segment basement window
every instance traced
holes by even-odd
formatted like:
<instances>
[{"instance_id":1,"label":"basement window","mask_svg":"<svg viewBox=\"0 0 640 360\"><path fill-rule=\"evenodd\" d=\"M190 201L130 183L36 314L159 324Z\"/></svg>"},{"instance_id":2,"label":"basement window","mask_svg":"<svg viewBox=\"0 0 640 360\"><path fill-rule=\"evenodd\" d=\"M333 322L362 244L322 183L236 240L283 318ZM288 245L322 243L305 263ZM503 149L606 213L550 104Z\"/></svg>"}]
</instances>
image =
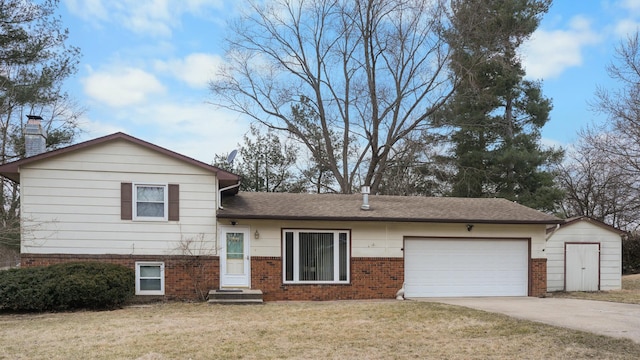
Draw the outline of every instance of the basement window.
<instances>
[{"instance_id":1,"label":"basement window","mask_svg":"<svg viewBox=\"0 0 640 360\"><path fill-rule=\"evenodd\" d=\"M283 245L284 253L283 270L285 283L349 283L349 239L350 235L348 231L330 230L283 230Z\"/></svg>"},{"instance_id":2,"label":"basement window","mask_svg":"<svg viewBox=\"0 0 640 360\"><path fill-rule=\"evenodd\" d=\"M164 295L164 262L136 262L135 267L135 274L136 278L135 291L135 295Z\"/></svg>"}]
</instances>

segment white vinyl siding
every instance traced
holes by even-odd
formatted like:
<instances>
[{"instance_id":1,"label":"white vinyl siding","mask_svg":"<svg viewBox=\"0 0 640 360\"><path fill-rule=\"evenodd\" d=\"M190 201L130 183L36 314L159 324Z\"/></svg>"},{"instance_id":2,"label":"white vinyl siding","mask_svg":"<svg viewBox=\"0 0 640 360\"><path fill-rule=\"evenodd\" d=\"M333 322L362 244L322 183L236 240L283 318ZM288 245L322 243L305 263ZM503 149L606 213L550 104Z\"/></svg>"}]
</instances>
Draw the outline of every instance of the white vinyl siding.
<instances>
[{"instance_id":1,"label":"white vinyl siding","mask_svg":"<svg viewBox=\"0 0 640 360\"><path fill-rule=\"evenodd\" d=\"M565 291L565 243L600 243L600 290L604 291L621 289L622 253L622 245L620 235L615 232L591 223L587 221L581 220L560 228L552 234L547 242L546 257L547 255L547 291Z\"/></svg>"},{"instance_id":2,"label":"white vinyl siding","mask_svg":"<svg viewBox=\"0 0 640 360\"><path fill-rule=\"evenodd\" d=\"M136 295L164 295L165 290L164 269L164 262L136 262L135 267L136 282L135 287L135 291Z\"/></svg>"},{"instance_id":3,"label":"white vinyl siding","mask_svg":"<svg viewBox=\"0 0 640 360\"><path fill-rule=\"evenodd\" d=\"M282 229L333 229L337 228L350 230L350 254L352 258L400 258L404 257L404 237L412 237L475 238L531 238L531 258L545 258L545 225L487 224L476 224L471 232L467 231L466 224L434 223L419 223L368 221L343 222L327 221L264 220L241 219L241 225L249 226L253 235L257 229L260 237L251 243L251 256L283 257L282 246L283 237ZM219 225L230 225L229 219L218 219Z\"/></svg>"},{"instance_id":4,"label":"white vinyl siding","mask_svg":"<svg viewBox=\"0 0 640 360\"><path fill-rule=\"evenodd\" d=\"M106 254L145 255L180 255L179 245L181 241L192 239L202 240L203 244L197 249L207 249L205 255L216 255L216 235L217 181L212 172L125 141L115 141L57 157L21 168L21 209L24 223L22 249L24 253ZM180 221L122 221L120 212L121 208L120 194L123 181L138 184L180 184Z\"/></svg>"}]
</instances>

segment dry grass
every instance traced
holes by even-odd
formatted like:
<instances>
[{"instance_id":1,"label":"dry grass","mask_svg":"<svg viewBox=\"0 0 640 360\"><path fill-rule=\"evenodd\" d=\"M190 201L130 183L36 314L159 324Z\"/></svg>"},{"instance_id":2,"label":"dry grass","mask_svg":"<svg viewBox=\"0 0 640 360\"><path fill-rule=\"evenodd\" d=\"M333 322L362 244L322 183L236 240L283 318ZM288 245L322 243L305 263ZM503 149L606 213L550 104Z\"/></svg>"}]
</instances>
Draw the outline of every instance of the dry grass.
<instances>
[{"instance_id":1,"label":"dry grass","mask_svg":"<svg viewBox=\"0 0 640 360\"><path fill-rule=\"evenodd\" d=\"M277 359L281 358L322 359L364 358L369 359L411 359L421 358L464 359L480 358L503 359L538 359L543 358L566 359L592 358L603 359L640 359L640 345L629 340L617 339L549 326L455 306L424 302L371 301L367 302L316 302L270 303L260 306L213 306L201 303L171 303L127 308L115 311L42 314L0 314L0 359L141 359L150 360L173 359Z\"/></svg>"},{"instance_id":2,"label":"dry grass","mask_svg":"<svg viewBox=\"0 0 640 360\"><path fill-rule=\"evenodd\" d=\"M634 304L640 304L640 274L635 274L633 275L626 275L622 277L622 290L616 291L583 292L555 292L550 295L556 297L570 298L616 302Z\"/></svg>"}]
</instances>

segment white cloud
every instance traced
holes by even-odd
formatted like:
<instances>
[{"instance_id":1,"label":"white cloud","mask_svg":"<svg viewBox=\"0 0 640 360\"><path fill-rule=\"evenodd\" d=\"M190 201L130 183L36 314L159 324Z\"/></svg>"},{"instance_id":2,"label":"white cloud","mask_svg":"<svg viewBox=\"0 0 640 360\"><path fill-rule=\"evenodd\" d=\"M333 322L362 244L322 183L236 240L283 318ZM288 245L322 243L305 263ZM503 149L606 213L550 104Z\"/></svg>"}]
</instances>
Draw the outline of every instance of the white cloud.
<instances>
[{"instance_id":1,"label":"white cloud","mask_svg":"<svg viewBox=\"0 0 640 360\"><path fill-rule=\"evenodd\" d=\"M178 18L173 17L166 0L148 0L146 1L137 1L133 3L129 3L124 9L128 10L118 14L119 19L126 28L136 33L143 34L149 34L159 36L171 36L171 28L178 24Z\"/></svg>"},{"instance_id":2,"label":"white cloud","mask_svg":"<svg viewBox=\"0 0 640 360\"><path fill-rule=\"evenodd\" d=\"M640 14L640 3L636 0L621 0L619 4L620 7L629 12L637 14Z\"/></svg>"},{"instance_id":3,"label":"white cloud","mask_svg":"<svg viewBox=\"0 0 640 360\"><path fill-rule=\"evenodd\" d=\"M620 38L626 39L628 36L633 34L640 29L640 2L637 0L622 0L615 4L619 13L623 14L624 18L616 22L613 26L614 35Z\"/></svg>"},{"instance_id":4,"label":"white cloud","mask_svg":"<svg viewBox=\"0 0 640 360\"><path fill-rule=\"evenodd\" d=\"M79 121L82 131L78 140L79 141L83 141L90 140L95 138L104 136L118 132L126 132L125 128L121 126L112 124L111 122L106 122L91 118L87 117L82 117Z\"/></svg>"},{"instance_id":5,"label":"white cloud","mask_svg":"<svg viewBox=\"0 0 640 360\"><path fill-rule=\"evenodd\" d=\"M65 0L65 3L70 12L86 20L101 20L103 21L108 19L108 14L106 9L103 4L103 0Z\"/></svg>"},{"instance_id":6,"label":"white cloud","mask_svg":"<svg viewBox=\"0 0 640 360\"><path fill-rule=\"evenodd\" d=\"M542 137L540 141L541 145L545 148L558 150L562 148L566 148L568 145L552 138Z\"/></svg>"},{"instance_id":7,"label":"white cloud","mask_svg":"<svg viewBox=\"0 0 640 360\"><path fill-rule=\"evenodd\" d=\"M166 61L157 61L154 66L158 72L166 72L186 83L193 88L205 88L210 80L214 77L216 69L224 62L220 56L202 53L195 53L189 55L182 59L177 59Z\"/></svg>"},{"instance_id":8,"label":"white cloud","mask_svg":"<svg viewBox=\"0 0 640 360\"><path fill-rule=\"evenodd\" d=\"M120 131L206 163L212 163L215 154L227 153L236 148L238 143L242 143L242 137L248 128L248 121L238 119L238 115L224 110L218 110L212 105L196 102L177 102L161 102L155 101L144 105L129 108L125 111L107 114L105 119L98 121L94 119L90 122L88 129L88 139Z\"/></svg>"},{"instance_id":9,"label":"white cloud","mask_svg":"<svg viewBox=\"0 0 640 360\"><path fill-rule=\"evenodd\" d=\"M636 31L640 30L640 22L632 19L623 19L615 24L614 31L617 36L622 38L626 38L630 35L633 35Z\"/></svg>"},{"instance_id":10,"label":"white cloud","mask_svg":"<svg viewBox=\"0 0 640 360\"><path fill-rule=\"evenodd\" d=\"M529 42L524 45L523 58L523 63L529 77L538 79L541 78L550 78L557 77L568 68L581 65L583 60L583 55L584 47L595 44L601 41L601 36L591 29L591 25L589 21L583 17L577 16L572 18L567 29L555 30L551 31L540 29L535 32Z\"/></svg>"},{"instance_id":11,"label":"white cloud","mask_svg":"<svg viewBox=\"0 0 640 360\"><path fill-rule=\"evenodd\" d=\"M190 14L196 16L203 16L215 10L224 9L224 0L86 0L65 0L65 4L71 13L87 21L119 24L137 34L160 37L170 37L173 29L181 25L181 17L185 14Z\"/></svg>"},{"instance_id":12,"label":"white cloud","mask_svg":"<svg viewBox=\"0 0 640 360\"><path fill-rule=\"evenodd\" d=\"M81 80L83 84L85 93L92 98L113 107L121 107L135 104L143 102L151 95L164 93L166 89L155 77L155 76L140 69L127 67L128 68L115 68L108 71L91 73L88 77Z\"/></svg>"},{"instance_id":13,"label":"white cloud","mask_svg":"<svg viewBox=\"0 0 640 360\"><path fill-rule=\"evenodd\" d=\"M238 143L242 142L242 137L247 130L249 121L239 119L238 114L218 109L209 104L201 103L176 103L154 108L150 114L165 126L158 135L157 140L160 145L207 163L211 162L216 154L227 153L236 148Z\"/></svg>"}]
</instances>

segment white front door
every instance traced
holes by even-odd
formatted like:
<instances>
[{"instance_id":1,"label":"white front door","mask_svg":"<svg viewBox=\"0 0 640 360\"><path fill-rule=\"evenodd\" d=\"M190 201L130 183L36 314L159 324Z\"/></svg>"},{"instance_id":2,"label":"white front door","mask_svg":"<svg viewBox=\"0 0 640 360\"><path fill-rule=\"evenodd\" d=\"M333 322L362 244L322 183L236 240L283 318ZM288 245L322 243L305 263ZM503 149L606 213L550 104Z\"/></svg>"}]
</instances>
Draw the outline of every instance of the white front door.
<instances>
[{"instance_id":1,"label":"white front door","mask_svg":"<svg viewBox=\"0 0 640 360\"><path fill-rule=\"evenodd\" d=\"M565 244L566 251L565 270L566 285L565 291L599 291L599 275L600 269L599 265L600 259L600 248L599 244L585 243L586 244L570 243Z\"/></svg>"},{"instance_id":2,"label":"white front door","mask_svg":"<svg viewBox=\"0 0 640 360\"><path fill-rule=\"evenodd\" d=\"M250 288L250 254L249 249L250 233L249 228L234 226L222 226L220 229L220 243L221 247L220 258L220 288Z\"/></svg>"}]
</instances>

